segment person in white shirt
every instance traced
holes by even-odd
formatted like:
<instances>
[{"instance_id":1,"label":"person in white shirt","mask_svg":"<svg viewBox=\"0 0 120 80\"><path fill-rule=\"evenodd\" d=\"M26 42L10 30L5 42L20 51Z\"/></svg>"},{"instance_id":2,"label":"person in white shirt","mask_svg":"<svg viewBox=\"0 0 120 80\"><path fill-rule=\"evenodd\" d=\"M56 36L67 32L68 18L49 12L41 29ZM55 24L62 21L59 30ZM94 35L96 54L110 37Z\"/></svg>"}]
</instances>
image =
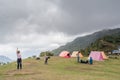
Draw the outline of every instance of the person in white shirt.
<instances>
[{"instance_id":1,"label":"person in white shirt","mask_svg":"<svg viewBox=\"0 0 120 80\"><path fill-rule=\"evenodd\" d=\"M16 52L17 54L17 69L22 69L22 60L20 52L20 50L18 50L18 47Z\"/></svg>"}]
</instances>

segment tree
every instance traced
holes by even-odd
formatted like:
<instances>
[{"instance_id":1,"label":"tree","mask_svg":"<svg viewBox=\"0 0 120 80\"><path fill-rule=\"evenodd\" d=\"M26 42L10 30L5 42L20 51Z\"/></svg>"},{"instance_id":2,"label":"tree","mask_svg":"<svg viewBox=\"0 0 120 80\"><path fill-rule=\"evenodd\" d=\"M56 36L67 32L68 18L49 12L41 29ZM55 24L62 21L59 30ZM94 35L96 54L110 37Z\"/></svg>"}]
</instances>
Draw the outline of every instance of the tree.
<instances>
[{"instance_id":1,"label":"tree","mask_svg":"<svg viewBox=\"0 0 120 80\"><path fill-rule=\"evenodd\" d=\"M34 58L36 58L36 55L31 56Z\"/></svg>"},{"instance_id":2,"label":"tree","mask_svg":"<svg viewBox=\"0 0 120 80\"><path fill-rule=\"evenodd\" d=\"M47 56L53 56L53 53L49 51L44 51L46 52L41 52L40 54L40 58L41 57L46 55Z\"/></svg>"}]
</instances>

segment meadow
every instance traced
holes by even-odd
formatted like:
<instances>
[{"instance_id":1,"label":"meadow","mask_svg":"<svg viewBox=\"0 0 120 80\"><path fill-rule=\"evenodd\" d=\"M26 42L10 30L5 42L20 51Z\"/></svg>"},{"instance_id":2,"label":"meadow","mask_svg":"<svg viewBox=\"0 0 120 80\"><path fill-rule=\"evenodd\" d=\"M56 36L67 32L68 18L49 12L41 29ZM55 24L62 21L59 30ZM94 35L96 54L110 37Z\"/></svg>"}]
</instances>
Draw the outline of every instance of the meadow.
<instances>
[{"instance_id":1,"label":"meadow","mask_svg":"<svg viewBox=\"0 0 120 80\"><path fill-rule=\"evenodd\" d=\"M39 60L37 60L33 58L24 59L23 62L23 69L21 70L17 70L16 67L16 62L15 62L5 65L0 66L0 80L120 80L120 58L116 59L110 59L102 61L94 61L93 65L77 63L76 58L64 58L56 57L52 57L48 60L48 64L46 66L44 63L44 59L42 58Z\"/></svg>"}]
</instances>

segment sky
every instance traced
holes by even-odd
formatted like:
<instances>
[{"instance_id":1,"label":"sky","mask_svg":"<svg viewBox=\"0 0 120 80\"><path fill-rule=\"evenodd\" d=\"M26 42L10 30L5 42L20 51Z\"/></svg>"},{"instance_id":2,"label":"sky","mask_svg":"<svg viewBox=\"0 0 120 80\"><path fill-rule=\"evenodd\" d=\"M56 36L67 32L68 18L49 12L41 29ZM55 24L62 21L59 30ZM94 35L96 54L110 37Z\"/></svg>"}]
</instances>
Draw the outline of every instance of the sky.
<instances>
[{"instance_id":1,"label":"sky","mask_svg":"<svg viewBox=\"0 0 120 80\"><path fill-rule=\"evenodd\" d=\"M99 30L115 28L120 28L120 0L0 0L0 55L4 55L11 58L12 59L16 59L16 48L18 48L21 52L23 58L26 58L33 55L37 55L38 56L40 52L45 51L52 50L57 48L62 45L64 45L68 42L72 41L73 40L77 37L79 36L83 36L94 32Z\"/></svg>"}]
</instances>

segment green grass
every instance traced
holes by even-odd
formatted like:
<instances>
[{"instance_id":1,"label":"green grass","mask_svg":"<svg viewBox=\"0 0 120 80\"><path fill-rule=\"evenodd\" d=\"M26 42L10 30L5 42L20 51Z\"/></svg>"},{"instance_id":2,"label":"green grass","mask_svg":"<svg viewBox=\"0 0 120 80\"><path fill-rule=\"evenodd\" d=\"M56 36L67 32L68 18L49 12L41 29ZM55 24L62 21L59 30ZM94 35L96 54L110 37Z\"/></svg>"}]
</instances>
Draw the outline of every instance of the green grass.
<instances>
[{"instance_id":1,"label":"green grass","mask_svg":"<svg viewBox=\"0 0 120 80\"><path fill-rule=\"evenodd\" d=\"M119 77L120 71L120 58L118 59L111 59L103 61L97 62L99 61L94 61L94 65L84 64L77 63L76 58L71 58L67 59L58 57L50 57L52 58L48 61L48 65L45 65L43 59L39 60L31 59L27 59L23 60L23 69L21 70L17 70L16 67L16 62L11 63L7 65L0 66L0 80L120 80L120 75Z\"/></svg>"}]
</instances>

